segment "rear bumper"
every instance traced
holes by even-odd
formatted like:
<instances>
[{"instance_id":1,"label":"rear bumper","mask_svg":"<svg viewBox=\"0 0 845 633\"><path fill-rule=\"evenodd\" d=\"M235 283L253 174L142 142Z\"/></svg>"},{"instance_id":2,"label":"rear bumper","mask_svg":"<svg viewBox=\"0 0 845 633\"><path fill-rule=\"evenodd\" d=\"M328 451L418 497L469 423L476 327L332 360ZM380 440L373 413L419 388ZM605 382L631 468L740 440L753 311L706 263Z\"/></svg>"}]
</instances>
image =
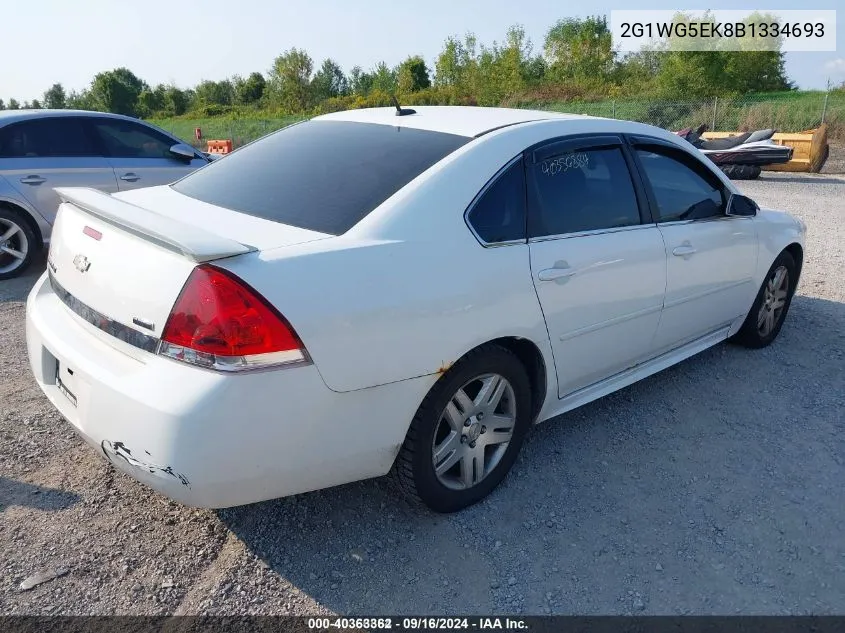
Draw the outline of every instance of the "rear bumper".
<instances>
[{"instance_id":1,"label":"rear bumper","mask_svg":"<svg viewBox=\"0 0 845 633\"><path fill-rule=\"evenodd\" d=\"M54 294L44 274L28 297L26 315L27 344L31 368L42 391L85 441L119 469L180 503L215 508L246 504L382 475L390 468L416 408L430 385L431 378L417 379L341 395L328 389L314 365L239 375L222 375L151 354L133 357L122 352L110 338L69 311Z\"/></svg>"}]
</instances>

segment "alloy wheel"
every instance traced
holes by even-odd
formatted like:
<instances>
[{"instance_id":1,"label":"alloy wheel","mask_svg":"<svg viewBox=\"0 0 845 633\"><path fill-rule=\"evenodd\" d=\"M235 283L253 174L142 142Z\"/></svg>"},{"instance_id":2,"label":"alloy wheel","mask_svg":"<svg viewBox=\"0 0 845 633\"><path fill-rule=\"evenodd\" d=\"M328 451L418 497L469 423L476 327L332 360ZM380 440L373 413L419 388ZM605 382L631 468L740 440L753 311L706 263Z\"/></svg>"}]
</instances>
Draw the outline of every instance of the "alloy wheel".
<instances>
[{"instance_id":1,"label":"alloy wheel","mask_svg":"<svg viewBox=\"0 0 845 633\"><path fill-rule=\"evenodd\" d=\"M786 266L779 266L773 273L767 282L764 291L763 302L758 313L757 322L758 335L765 338L773 332L782 317L789 291L789 274Z\"/></svg>"},{"instance_id":2,"label":"alloy wheel","mask_svg":"<svg viewBox=\"0 0 845 633\"><path fill-rule=\"evenodd\" d=\"M0 274L11 273L24 264L28 254L30 245L25 232L20 226L10 219L0 218Z\"/></svg>"},{"instance_id":3,"label":"alloy wheel","mask_svg":"<svg viewBox=\"0 0 845 633\"><path fill-rule=\"evenodd\" d=\"M513 436L516 420L516 399L513 387L507 379L497 374L484 374L469 381L456 391L441 414L435 430L432 449L432 459L436 476L439 482L450 489L463 490L471 488L486 478L496 467L502 459Z\"/></svg>"}]
</instances>

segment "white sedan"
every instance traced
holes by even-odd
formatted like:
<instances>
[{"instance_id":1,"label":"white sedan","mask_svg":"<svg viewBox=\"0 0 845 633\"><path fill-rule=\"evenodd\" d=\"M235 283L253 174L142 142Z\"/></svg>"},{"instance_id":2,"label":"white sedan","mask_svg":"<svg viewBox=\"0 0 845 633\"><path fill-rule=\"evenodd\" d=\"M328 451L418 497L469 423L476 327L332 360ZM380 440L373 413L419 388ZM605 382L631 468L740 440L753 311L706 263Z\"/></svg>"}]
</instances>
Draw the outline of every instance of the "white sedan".
<instances>
[{"instance_id":1,"label":"white sedan","mask_svg":"<svg viewBox=\"0 0 845 633\"><path fill-rule=\"evenodd\" d=\"M393 473L408 493L437 511L455 511L484 498L505 478L530 427L644 378L728 339L753 348L770 344L780 331L801 273L806 226L786 213L760 209L687 142L667 131L635 123L534 111L459 107L420 107L415 111L384 108L329 114L282 129L168 186L108 194L81 188L59 189L61 200L46 271L27 298L27 342L32 371L45 394L82 437L120 469L177 501L196 506L225 508Z\"/></svg>"}]
</instances>

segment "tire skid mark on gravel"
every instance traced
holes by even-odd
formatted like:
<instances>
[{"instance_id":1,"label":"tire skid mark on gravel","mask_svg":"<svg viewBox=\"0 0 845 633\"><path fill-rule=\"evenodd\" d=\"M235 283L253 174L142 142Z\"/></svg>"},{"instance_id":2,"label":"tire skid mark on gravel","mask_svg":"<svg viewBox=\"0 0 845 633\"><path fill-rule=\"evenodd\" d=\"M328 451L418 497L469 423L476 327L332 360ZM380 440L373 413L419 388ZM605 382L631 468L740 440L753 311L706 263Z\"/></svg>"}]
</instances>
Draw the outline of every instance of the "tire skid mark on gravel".
<instances>
[{"instance_id":1,"label":"tire skid mark on gravel","mask_svg":"<svg viewBox=\"0 0 845 633\"><path fill-rule=\"evenodd\" d=\"M174 610L173 615L186 615L199 612L202 600L215 596L223 579L231 569L236 568L241 560L245 557L246 551L242 542L232 533L228 532L225 540L217 552L215 557L202 572Z\"/></svg>"}]
</instances>

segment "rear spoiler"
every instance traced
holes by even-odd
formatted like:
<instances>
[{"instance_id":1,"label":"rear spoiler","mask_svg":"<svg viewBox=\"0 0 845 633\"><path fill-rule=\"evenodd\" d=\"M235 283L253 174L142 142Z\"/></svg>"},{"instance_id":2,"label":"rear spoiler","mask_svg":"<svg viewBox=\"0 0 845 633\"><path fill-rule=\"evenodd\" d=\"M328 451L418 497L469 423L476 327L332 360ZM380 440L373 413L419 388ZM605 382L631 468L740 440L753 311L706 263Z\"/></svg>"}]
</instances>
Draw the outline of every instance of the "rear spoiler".
<instances>
[{"instance_id":1,"label":"rear spoiler","mask_svg":"<svg viewBox=\"0 0 845 633\"><path fill-rule=\"evenodd\" d=\"M75 187L69 188L60 187L54 189L62 201L73 205L92 216L169 250L180 254L198 263L256 251L256 248L216 234L125 201L103 192L90 188Z\"/></svg>"}]
</instances>

